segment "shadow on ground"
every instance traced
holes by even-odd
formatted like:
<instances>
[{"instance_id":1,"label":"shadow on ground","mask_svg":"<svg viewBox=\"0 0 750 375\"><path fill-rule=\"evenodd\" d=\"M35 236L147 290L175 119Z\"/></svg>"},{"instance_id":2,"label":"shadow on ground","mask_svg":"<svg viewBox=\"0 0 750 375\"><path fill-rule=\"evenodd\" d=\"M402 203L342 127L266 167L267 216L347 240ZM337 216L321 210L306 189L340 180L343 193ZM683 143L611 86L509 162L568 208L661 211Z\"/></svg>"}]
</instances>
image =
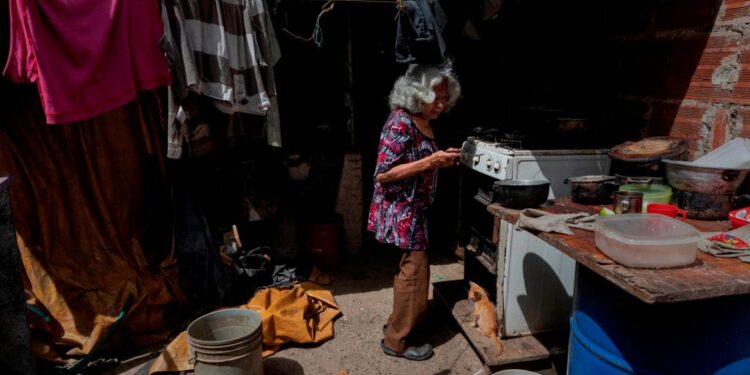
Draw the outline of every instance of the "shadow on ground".
<instances>
[{"instance_id":1,"label":"shadow on ground","mask_svg":"<svg viewBox=\"0 0 750 375\"><path fill-rule=\"evenodd\" d=\"M302 375L305 373L303 367L297 361L287 358L270 357L264 360L264 375Z\"/></svg>"}]
</instances>

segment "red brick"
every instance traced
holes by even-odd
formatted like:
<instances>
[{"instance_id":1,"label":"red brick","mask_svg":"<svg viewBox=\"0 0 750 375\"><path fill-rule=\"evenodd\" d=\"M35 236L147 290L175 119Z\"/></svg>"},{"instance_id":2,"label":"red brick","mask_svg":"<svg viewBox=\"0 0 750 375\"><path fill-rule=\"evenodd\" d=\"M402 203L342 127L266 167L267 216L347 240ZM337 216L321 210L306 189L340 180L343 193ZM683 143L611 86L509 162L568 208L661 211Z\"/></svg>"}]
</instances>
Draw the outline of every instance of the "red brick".
<instances>
[{"instance_id":1,"label":"red brick","mask_svg":"<svg viewBox=\"0 0 750 375\"><path fill-rule=\"evenodd\" d=\"M738 103L734 97L742 98L744 95L741 88L739 97L734 90L723 89L718 85L712 84L712 76L718 67L720 67L724 59L737 53L740 49L741 44L745 44L747 38L742 38L738 35L733 33L714 33L708 40L704 51L695 69L687 91L685 95L685 99L713 102L725 102ZM741 72L740 81L743 79Z\"/></svg>"},{"instance_id":2,"label":"red brick","mask_svg":"<svg viewBox=\"0 0 750 375\"><path fill-rule=\"evenodd\" d=\"M740 0L726 0L725 3L723 12L718 20L721 21L729 21L734 20L739 18L750 17L750 1Z\"/></svg>"},{"instance_id":3,"label":"red brick","mask_svg":"<svg viewBox=\"0 0 750 375\"><path fill-rule=\"evenodd\" d=\"M739 109L738 112L739 115L742 119L742 127L740 131L740 137L750 138L750 109Z\"/></svg>"},{"instance_id":4,"label":"red brick","mask_svg":"<svg viewBox=\"0 0 750 375\"><path fill-rule=\"evenodd\" d=\"M716 110L716 114L714 120L712 131L712 142L711 146L713 150L714 149L724 143L727 136L727 117L728 113L726 109L721 108Z\"/></svg>"},{"instance_id":5,"label":"red brick","mask_svg":"<svg viewBox=\"0 0 750 375\"><path fill-rule=\"evenodd\" d=\"M683 104L679 109L673 123L670 133L671 136L684 138L689 140L690 153L693 157L697 149L698 145L703 137L701 133L701 121L708 107Z\"/></svg>"}]
</instances>

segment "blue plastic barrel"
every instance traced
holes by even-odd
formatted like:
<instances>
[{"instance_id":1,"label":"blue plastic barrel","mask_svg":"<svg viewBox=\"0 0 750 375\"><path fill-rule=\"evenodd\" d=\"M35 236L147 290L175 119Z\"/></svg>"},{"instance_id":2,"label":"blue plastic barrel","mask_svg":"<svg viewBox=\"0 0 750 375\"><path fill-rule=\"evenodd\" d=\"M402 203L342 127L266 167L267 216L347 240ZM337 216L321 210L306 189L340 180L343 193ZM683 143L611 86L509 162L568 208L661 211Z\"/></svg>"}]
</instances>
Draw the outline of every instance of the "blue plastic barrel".
<instances>
[{"instance_id":1,"label":"blue plastic barrel","mask_svg":"<svg viewBox=\"0 0 750 375\"><path fill-rule=\"evenodd\" d=\"M644 303L595 273L583 267L578 266L568 356L568 375L589 374L712 374L729 375L750 374L750 296L735 296L688 302L649 304Z\"/></svg>"}]
</instances>

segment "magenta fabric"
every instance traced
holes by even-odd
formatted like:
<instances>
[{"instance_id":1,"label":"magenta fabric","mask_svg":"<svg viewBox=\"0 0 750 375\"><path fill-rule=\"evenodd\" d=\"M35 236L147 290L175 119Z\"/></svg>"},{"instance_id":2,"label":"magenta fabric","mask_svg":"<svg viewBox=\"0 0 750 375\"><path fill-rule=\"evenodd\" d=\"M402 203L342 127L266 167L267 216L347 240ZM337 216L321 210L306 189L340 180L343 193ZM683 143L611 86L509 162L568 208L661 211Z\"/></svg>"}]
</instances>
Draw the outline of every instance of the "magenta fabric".
<instances>
[{"instance_id":1,"label":"magenta fabric","mask_svg":"<svg viewBox=\"0 0 750 375\"><path fill-rule=\"evenodd\" d=\"M389 183L375 183L374 192L368 216L368 230L374 232L377 240L384 243L392 244L402 249L427 250L428 227L426 211L433 201L437 179L437 170L430 170L406 179ZM434 140L426 136L417 129L410 115L402 109L396 109L390 115L381 133L375 175L385 172L398 165L415 161L431 155L438 149Z\"/></svg>"},{"instance_id":2,"label":"magenta fabric","mask_svg":"<svg viewBox=\"0 0 750 375\"><path fill-rule=\"evenodd\" d=\"M170 84L170 76L165 58L158 45L163 32L157 0L10 0L11 39L9 56L3 74L15 82L37 82L48 124L67 123L86 119L109 111L135 99L136 92Z\"/></svg>"}]
</instances>

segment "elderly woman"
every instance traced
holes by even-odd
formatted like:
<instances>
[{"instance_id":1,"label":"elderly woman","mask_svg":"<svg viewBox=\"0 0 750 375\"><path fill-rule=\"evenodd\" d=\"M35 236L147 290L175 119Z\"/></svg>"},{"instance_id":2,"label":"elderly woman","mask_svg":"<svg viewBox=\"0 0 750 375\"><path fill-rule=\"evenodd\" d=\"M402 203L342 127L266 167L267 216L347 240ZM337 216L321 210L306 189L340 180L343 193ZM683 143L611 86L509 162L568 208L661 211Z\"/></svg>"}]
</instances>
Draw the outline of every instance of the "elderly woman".
<instances>
[{"instance_id":1,"label":"elderly woman","mask_svg":"<svg viewBox=\"0 0 750 375\"><path fill-rule=\"evenodd\" d=\"M428 231L426 211L433 201L436 187L438 169L457 164L460 156L458 149L438 150L433 135L433 129L430 122L454 105L460 94L460 86L449 66L431 66L411 65L405 74L396 80L389 99L392 111L381 132L375 175L374 193L368 217L368 230L374 232L377 240L394 247L399 259L394 278L394 298L392 312L384 331L384 338L380 345L386 354L414 360L426 360L434 354L429 343L414 343L410 334L423 317L427 306L429 282L429 266L427 250Z\"/></svg>"}]
</instances>

